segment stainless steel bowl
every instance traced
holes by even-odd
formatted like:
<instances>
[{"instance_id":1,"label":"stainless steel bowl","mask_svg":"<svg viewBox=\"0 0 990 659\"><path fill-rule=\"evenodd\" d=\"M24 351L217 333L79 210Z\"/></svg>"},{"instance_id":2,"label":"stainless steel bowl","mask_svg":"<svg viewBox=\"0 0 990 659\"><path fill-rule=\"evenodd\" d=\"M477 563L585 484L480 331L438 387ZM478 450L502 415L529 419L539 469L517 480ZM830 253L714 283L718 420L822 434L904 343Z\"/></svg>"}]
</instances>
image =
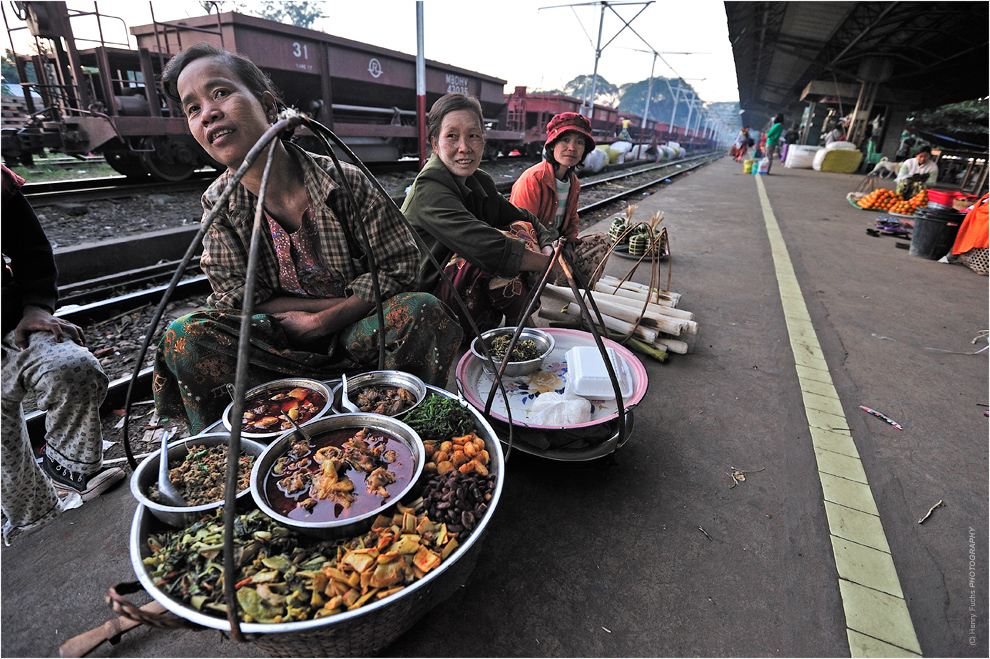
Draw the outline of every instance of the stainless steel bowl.
<instances>
[{"instance_id":1,"label":"stainless steel bowl","mask_svg":"<svg viewBox=\"0 0 990 659\"><path fill-rule=\"evenodd\" d=\"M326 521L301 521L280 514L271 507L265 493L265 481L276 460L286 453L294 440L294 431L286 432L268 446L255 464L251 476L251 494L258 507L267 515L281 524L306 534L323 538L355 537L368 531L379 514L391 515L395 507L416 485L422 473L425 462L425 448L419 435L409 425L390 417L374 414L341 414L319 419L305 427L306 432L313 437L336 430L349 429L356 431L366 428L387 433L404 442L411 452L414 463L410 481L399 491L390 491L390 501L365 514L345 519Z\"/></svg>"},{"instance_id":2,"label":"stainless steel bowl","mask_svg":"<svg viewBox=\"0 0 990 659\"><path fill-rule=\"evenodd\" d=\"M170 526L185 527L224 505L222 500L212 503L195 506L176 507L159 503L149 498L148 493L158 481L160 452L156 451L139 464L132 475L130 481L131 492L137 501L147 507L154 516ZM188 453L187 446L202 445L209 447L222 444L227 445L230 437L229 433L207 433L178 440L169 444L168 451L170 465L178 464ZM254 456L257 462L266 447L263 443L241 437L241 451ZM253 501L250 496L250 488L246 488L237 494L238 507L246 509L253 507Z\"/></svg>"},{"instance_id":3,"label":"stainless steel bowl","mask_svg":"<svg viewBox=\"0 0 990 659\"><path fill-rule=\"evenodd\" d=\"M357 396L362 388L374 385L384 385L401 387L411 392L415 397L416 401L414 405L396 415L385 415L389 416L401 416L420 404L427 394L427 387L423 380L409 373L395 370L383 370L367 372L347 378L350 402L357 404ZM332 391L332 410L336 413L344 412L341 402L342 385L338 384Z\"/></svg>"},{"instance_id":4,"label":"stainless steel bowl","mask_svg":"<svg viewBox=\"0 0 990 659\"><path fill-rule=\"evenodd\" d=\"M324 396L326 403L313 418L300 425L304 426L330 413L331 409L332 392L324 383L317 380L300 378L289 378L272 381L248 390L245 394L246 401L260 394L287 387L302 387L317 391ZM281 429L276 431L260 433L256 432L246 432L242 430L242 437L269 442L280 435L288 429ZM230 417L233 406L232 401L224 411L222 418L223 425L229 432L232 428Z\"/></svg>"},{"instance_id":5,"label":"stainless steel bowl","mask_svg":"<svg viewBox=\"0 0 990 659\"><path fill-rule=\"evenodd\" d=\"M526 361L509 361L503 374L509 378L531 374L539 370L547 356L551 353L555 346L555 340L551 334L535 328L524 328L517 342L528 339L533 340L542 353L539 358ZM494 371L481 348L478 340L483 340L490 349L490 343L495 337L506 335L510 337L514 334L517 328L513 327L503 327L486 331L472 341L471 351L481 362L487 372L496 373L501 362L493 356L495 367Z\"/></svg>"}]
</instances>

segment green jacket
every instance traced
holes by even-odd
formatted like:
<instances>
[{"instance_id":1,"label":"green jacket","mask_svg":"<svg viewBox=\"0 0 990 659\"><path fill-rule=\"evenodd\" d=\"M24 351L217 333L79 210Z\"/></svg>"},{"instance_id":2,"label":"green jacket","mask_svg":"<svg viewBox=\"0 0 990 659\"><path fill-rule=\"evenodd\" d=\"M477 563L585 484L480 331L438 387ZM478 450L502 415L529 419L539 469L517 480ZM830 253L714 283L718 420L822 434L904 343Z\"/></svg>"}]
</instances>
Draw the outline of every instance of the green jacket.
<instances>
[{"instance_id":1,"label":"green jacket","mask_svg":"<svg viewBox=\"0 0 990 659\"><path fill-rule=\"evenodd\" d=\"M435 153L418 175L406 197L401 210L420 236L440 266L444 268L454 253L482 269L500 276L512 277L519 273L525 245L524 241L504 235L501 231L517 221L531 222L541 248L552 243L549 232L532 213L513 205L498 192L490 175L479 169L468 178L465 185L457 181ZM427 254L423 254L420 263L420 290L433 293L440 279L439 271L434 267Z\"/></svg>"},{"instance_id":2,"label":"green jacket","mask_svg":"<svg viewBox=\"0 0 990 659\"><path fill-rule=\"evenodd\" d=\"M783 131L783 127L781 123L775 123L769 130L766 135L766 143L769 147L777 144Z\"/></svg>"}]
</instances>

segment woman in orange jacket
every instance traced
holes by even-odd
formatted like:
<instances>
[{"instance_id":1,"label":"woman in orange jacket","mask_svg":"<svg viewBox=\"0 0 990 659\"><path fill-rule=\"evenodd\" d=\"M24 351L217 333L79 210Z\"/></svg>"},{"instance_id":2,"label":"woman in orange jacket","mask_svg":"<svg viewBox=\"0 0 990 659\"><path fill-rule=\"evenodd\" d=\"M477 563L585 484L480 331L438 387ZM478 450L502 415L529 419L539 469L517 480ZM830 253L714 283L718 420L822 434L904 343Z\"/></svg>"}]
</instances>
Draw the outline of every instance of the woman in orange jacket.
<instances>
[{"instance_id":1,"label":"woman in orange jacket","mask_svg":"<svg viewBox=\"0 0 990 659\"><path fill-rule=\"evenodd\" d=\"M580 185L574 170L595 147L591 125L588 119L578 113L566 112L554 116L548 124L544 153L544 161L526 170L513 185L510 200L512 204L532 212L551 233L554 239L563 238L573 246L574 264L587 283L611 244L606 234L601 233L580 237L577 213ZM561 272L555 276L555 283L566 283Z\"/></svg>"}]
</instances>

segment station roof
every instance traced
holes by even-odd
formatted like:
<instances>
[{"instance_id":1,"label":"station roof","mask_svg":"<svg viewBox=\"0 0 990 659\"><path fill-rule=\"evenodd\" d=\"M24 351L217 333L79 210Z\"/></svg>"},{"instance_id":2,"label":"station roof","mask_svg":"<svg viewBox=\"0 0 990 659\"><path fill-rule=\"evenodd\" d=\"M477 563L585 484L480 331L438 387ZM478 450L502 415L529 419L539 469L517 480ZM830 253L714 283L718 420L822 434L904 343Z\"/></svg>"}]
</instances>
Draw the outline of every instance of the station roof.
<instances>
[{"instance_id":1,"label":"station roof","mask_svg":"<svg viewBox=\"0 0 990 659\"><path fill-rule=\"evenodd\" d=\"M814 83L818 83L818 98L811 96L805 100L821 100L826 83L855 92L848 101L849 111L854 107L861 81L868 78L881 83L876 102L895 103L914 110L987 96L988 2L778 2L725 2L729 38L733 48L741 106L750 125L760 125L779 111L793 115L803 110L802 96L814 93Z\"/></svg>"}]
</instances>

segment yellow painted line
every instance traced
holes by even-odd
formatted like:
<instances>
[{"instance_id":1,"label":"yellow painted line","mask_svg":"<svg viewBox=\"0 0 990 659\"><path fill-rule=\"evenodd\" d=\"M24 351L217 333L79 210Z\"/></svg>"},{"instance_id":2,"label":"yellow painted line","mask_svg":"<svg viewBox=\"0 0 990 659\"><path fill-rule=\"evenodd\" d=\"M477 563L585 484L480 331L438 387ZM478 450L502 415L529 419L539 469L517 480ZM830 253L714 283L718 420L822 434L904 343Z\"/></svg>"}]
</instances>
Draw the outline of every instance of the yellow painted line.
<instances>
[{"instance_id":1,"label":"yellow painted line","mask_svg":"<svg viewBox=\"0 0 990 659\"><path fill-rule=\"evenodd\" d=\"M778 224L761 178L755 177L773 259L782 305L821 483L833 554L838 574L838 584L847 626L847 639L852 657L888 657L921 656L921 649L906 604L872 492L820 345Z\"/></svg>"}]
</instances>

